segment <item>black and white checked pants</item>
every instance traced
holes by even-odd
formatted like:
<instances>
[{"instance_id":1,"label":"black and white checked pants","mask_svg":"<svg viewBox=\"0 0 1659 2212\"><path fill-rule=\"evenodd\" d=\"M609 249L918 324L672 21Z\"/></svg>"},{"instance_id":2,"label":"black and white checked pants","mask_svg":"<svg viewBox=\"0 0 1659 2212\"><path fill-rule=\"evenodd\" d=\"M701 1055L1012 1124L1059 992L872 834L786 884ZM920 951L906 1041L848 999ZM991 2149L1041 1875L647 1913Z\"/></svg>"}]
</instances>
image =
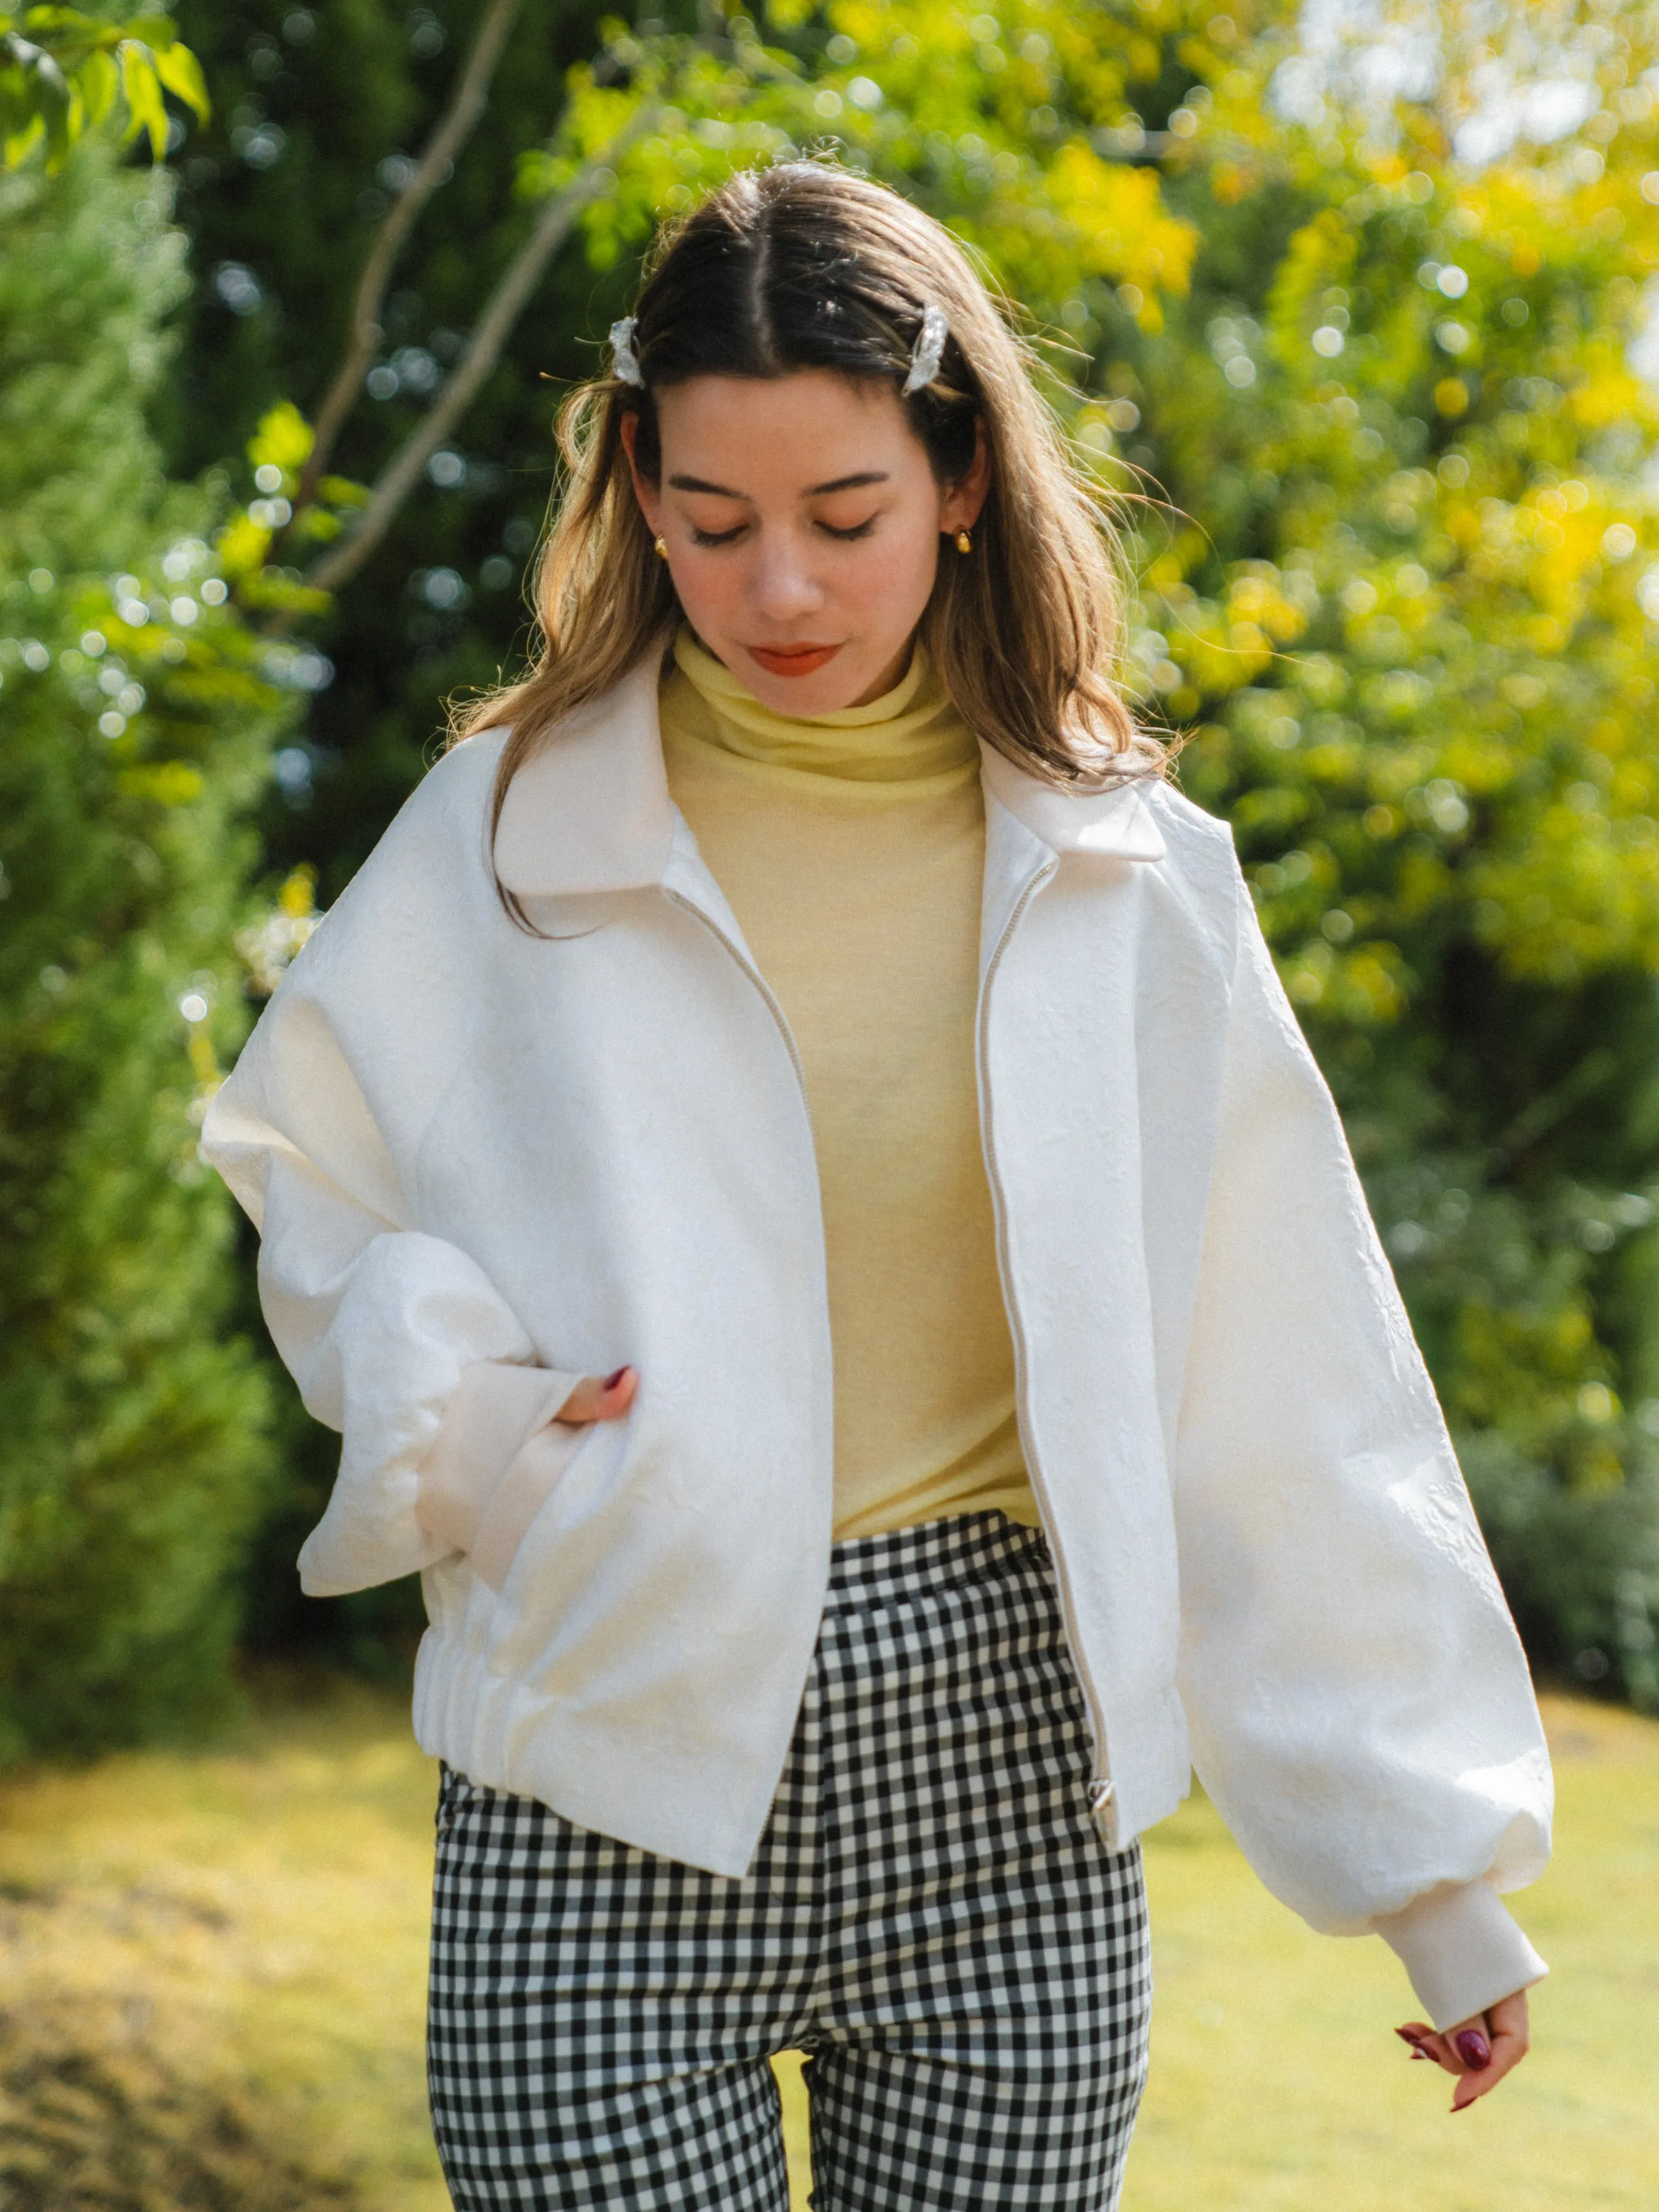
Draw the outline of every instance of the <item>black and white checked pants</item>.
<instances>
[{"instance_id":1,"label":"black and white checked pants","mask_svg":"<svg viewBox=\"0 0 1659 2212\"><path fill-rule=\"evenodd\" d=\"M965 1515L839 1545L814 1662L776 1799L752 1869L740 1881L714 1876L574 1826L541 1804L443 1773L439 1807L428 2045L434 2128L458 2208L626 2208L634 2212L787 2212L787 2190L771 2053L807 2051L816 2212L1107 2211L1115 2205L1146 2069L1151 1973L1139 1850L1108 1851L1086 1808L1091 1763L1084 1705L1065 1644L1045 1538L993 1512Z\"/></svg>"}]
</instances>

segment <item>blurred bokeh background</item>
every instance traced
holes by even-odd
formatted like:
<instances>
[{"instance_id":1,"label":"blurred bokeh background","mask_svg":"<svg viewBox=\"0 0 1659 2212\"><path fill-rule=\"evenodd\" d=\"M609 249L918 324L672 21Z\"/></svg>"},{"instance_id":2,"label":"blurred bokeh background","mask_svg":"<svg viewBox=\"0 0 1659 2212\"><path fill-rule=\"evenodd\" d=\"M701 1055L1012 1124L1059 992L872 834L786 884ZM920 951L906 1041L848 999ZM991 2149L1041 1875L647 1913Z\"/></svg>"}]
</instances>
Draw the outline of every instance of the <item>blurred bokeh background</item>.
<instances>
[{"instance_id":1,"label":"blurred bokeh background","mask_svg":"<svg viewBox=\"0 0 1659 2212\"><path fill-rule=\"evenodd\" d=\"M819 149L895 184L955 228L1016 305L1082 466L1115 501L1130 573L1122 675L1149 720L1184 733L1182 787L1231 821L1281 970L1335 1091L1535 1668L1588 1774L1578 1897L1610 1899L1658 1856L1659 1238L1659 10L1644 0L777 0L752 12L696 0L627 19L585 0L179 0L172 16L0 6L0 1754L1 2181L18 2206L409 2203L434 2186L417 2109L422 1764L398 1744L398 1701L422 1618L413 1584L318 1604L299 1595L291 1561L331 1482L337 1440L307 1422L261 1330L248 1230L194 1152L204 1104L280 973L434 756L447 701L522 664L527 568L555 483L551 415L629 303L653 228L737 165ZM1632 2119L1569 2151L1523 2142L1505 2203L1652 2202L1659 2136ZM348 1858L374 1892L357 1925L389 1960L279 2031L253 1997L342 1911ZM1614 2045L1658 1995L1650 1950L1607 1924L1570 2108L1617 2094ZM1344 2156L1262 2168L1232 2203L1370 2205L1364 2179L1320 2120ZM1352 1962L1311 1964L1280 1913L1276 2035L1292 2043ZM1200 2137L1153 2104L1141 2204L1231 2192L1181 2165ZM155 2157L66 2195L67 2143L145 2141L157 2112ZM1233 1878L1200 1806L1189 1820L1192 1911ZM343 2059L311 2072L293 2056L345 2006L370 2017ZM1203 2107L1237 2054L1221 2032L1179 2078ZM161 1955L199 1965L189 2002L141 1994ZM313 1879L331 1790L343 1808L337 1883ZM122 1803L160 1809L144 1875ZM336 2095L307 2158L270 2150ZM201 2144L252 2146L227 2181Z\"/></svg>"}]
</instances>

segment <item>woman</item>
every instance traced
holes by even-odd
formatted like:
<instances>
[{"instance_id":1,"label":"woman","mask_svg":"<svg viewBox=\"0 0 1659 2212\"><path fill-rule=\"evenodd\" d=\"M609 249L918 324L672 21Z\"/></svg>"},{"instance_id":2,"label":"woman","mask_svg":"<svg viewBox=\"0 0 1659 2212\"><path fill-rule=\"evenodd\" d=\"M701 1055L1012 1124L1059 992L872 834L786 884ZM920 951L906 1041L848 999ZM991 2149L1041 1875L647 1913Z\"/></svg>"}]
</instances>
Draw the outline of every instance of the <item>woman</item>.
<instances>
[{"instance_id":1,"label":"woman","mask_svg":"<svg viewBox=\"0 0 1659 2212\"><path fill-rule=\"evenodd\" d=\"M430 1623L416 1668L416 1728L441 1779L429 2051L437 2136L458 2205L782 2207L785 2187L769 2054L806 2049L819 2207L1112 2206L1144 2073L1149 1990L1138 1838L1200 1777L1265 1881L1319 1929L1389 1938L1431 2018L1401 2032L1473 2101L1525 2051L1527 1986L1545 1970L1499 1902L1547 1852L1548 1767L1525 1667L1327 1095L1273 973L1225 830L1172 792L1109 684L1118 601L1101 532L1003 319L949 234L891 193L821 163L738 177L667 240L599 378L563 419L571 483L540 566L544 655L526 682L489 702L410 801L276 994L207 1119L204 1148L261 1226L264 1310L313 1413L343 1431L339 1481L300 1559L307 1589L335 1594L422 1569Z\"/></svg>"}]
</instances>

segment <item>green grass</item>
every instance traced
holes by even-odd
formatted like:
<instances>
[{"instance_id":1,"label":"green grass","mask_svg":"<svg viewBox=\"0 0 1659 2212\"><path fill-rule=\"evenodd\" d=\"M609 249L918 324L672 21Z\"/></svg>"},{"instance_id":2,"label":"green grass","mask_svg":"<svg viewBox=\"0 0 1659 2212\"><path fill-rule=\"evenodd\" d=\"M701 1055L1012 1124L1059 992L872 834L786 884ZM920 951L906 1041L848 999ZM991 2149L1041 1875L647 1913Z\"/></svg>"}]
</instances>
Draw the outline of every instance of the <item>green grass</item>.
<instances>
[{"instance_id":1,"label":"green grass","mask_svg":"<svg viewBox=\"0 0 1659 2212\"><path fill-rule=\"evenodd\" d=\"M124 1755L80 1771L14 1776L0 1786L0 2200L10 2212L183 2212L232 2203L241 2212L439 2212L447 2203L427 2130L421 2041L434 1772L410 1741L403 1701L329 1683L304 1694L291 1685L230 1742L203 1752ZM1580 1702L1548 1705L1562 1796L1557 1863L1517 1910L1556 1972L1535 1997L1536 2049L1520 2076L1472 2113L1451 2119L1446 2078L1411 2064L1390 2030L1414 2010L1397 1968L1378 1944L1321 1942L1260 1890L1206 1803L1198 1800L1147 1839L1158 1990L1152 2080L1131 2162L1125 2212L1382 2212L1421 2197L1440 2212L1576 2212L1659 2202L1659 2101L1652 2087L1659 1978L1659 1725ZM797 2073L782 2072L798 2203L805 2203L804 2102Z\"/></svg>"},{"instance_id":2,"label":"green grass","mask_svg":"<svg viewBox=\"0 0 1659 2212\"><path fill-rule=\"evenodd\" d=\"M231 2204L246 2212L342 2202L356 2212L437 2212L447 2204L426 2120L422 2038L434 1772L410 1741L404 1701L329 1683L309 1699L289 1697L219 1750L120 1755L80 1771L11 1778L0 1789L0 2203L19 2212L151 2212ZM137 2113L150 2116L154 2140L135 2171L126 2147Z\"/></svg>"}]
</instances>

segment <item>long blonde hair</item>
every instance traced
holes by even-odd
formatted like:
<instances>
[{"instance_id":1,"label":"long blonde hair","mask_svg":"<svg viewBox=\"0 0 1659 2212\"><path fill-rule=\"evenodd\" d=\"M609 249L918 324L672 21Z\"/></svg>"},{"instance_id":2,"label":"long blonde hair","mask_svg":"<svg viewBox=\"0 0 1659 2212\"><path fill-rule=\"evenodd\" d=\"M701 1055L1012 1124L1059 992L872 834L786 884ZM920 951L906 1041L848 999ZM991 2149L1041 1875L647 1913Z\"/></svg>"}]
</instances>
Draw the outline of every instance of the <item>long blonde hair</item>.
<instances>
[{"instance_id":1,"label":"long blonde hair","mask_svg":"<svg viewBox=\"0 0 1659 2212\"><path fill-rule=\"evenodd\" d=\"M1120 646L1122 599L1111 519L1097 494L1069 461L1062 437L1033 380L1034 357L950 233L896 192L824 161L794 161L738 173L658 240L637 303L632 345L644 386L602 375L573 391L557 416L564 484L535 574L540 650L529 676L473 702L457 717L452 741L510 723L495 781L495 821L512 777L571 713L609 690L653 647L665 647L679 617L678 599L636 502L620 431L625 416L637 414L636 458L648 481L661 470L654 392L703 374L773 379L808 367L903 381L927 305L941 308L950 330L936 376L902 403L942 484L960 479L973 459L975 420L983 421L992 467L990 490L965 559L942 542L937 577L919 629L956 707L975 732L1024 770L1061 788L1090 787L1163 767L1163 747L1136 727L1112 680Z\"/></svg>"}]
</instances>

